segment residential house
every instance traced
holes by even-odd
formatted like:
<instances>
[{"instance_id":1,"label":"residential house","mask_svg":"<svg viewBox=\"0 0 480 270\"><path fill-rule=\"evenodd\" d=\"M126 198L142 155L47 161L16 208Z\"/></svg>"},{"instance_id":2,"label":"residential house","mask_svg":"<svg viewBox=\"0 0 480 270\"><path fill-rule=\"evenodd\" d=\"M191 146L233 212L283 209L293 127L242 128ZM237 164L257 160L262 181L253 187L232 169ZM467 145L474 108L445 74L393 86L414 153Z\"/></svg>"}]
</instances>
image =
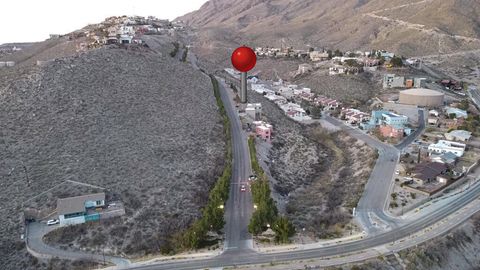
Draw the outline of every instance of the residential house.
<instances>
[{"instance_id":1,"label":"residential house","mask_svg":"<svg viewBox=\"0 0 480 270\"><path fill-rule=\"evenodd\" d=\"M439 122L439 120L440 119L436 118L429 117L427 121L428 121L428 125L435 126L437 126Z\"/></svg>"},{"instance_id":2,"label":"residential house","mask_svg":"<svg viewBox=\"0 0 480 270\"><path fill-rule=\"evenodd\" d=\"M402 76L397 76L394 74L385 74L383 80L383 87L384 89L391 88L401 88L405 87L405 78Z\"/></svg>"},{"instance_id":3,"label":"residential house","mask_svg":"<svg viewBox=\"0 0 480 270\"><path fill-rule=\"evenodd\" d=\"M449 152L438 155L432 155L431 154L430 159L432 162L436 162L446 164L451 166L455 164L458 158L454 153Z\"/></svg>"},{"instance_id":4,"label":"residential house","mask_svg":"<svg viewBox=\"0 0 480 270\"><path fill-rule=\"evenodd\" d=\"M339 65L335 65L337 66L331 67L329 69L329 74L330 76L342 74L346 74L347 72L347 68L343 66Z\"/></svg>"},{"instance_id":5,"label":"residential house","mask_svg":"<svg viewBox=\"0 0 480 270\"><path fill-rule=\"evenodd\" d=\"M438 117L439 116L439 112L435 110L430 110L429 112L429 116L433 116Z\"/></svg>"},{"instance_id":6,"label":"residential house","mask_svg":"<svg viewBox=\"0 0 480 270\"><path fill-rule=\"evenodd\" d=\"M328 60L329 58L329 56L327 52L315 51L313 51L309 54L311 61L315 62Z\"/></svg>"},{"instance_id":7,"label":"residential house","mask_svg":"<svg viewBox=\"0 0 480 270\"><path fill-rule=\"evenodd\" d=\"M381 58L382 56L386 61L390 61L391 59L395 57L395 54L387 51L381 51L380 54Z\"/></svg>"},{"instance_id":8,"label":"residential house","mask_svg":"<svg viewBox=\"0 0 480 270\"><path fill-rule=\"evenodd\" d=\"M400 139L404 137L404 128L399 126L385 125L380 125L379 128L379 130L382 136L384 137L391 138Z\"/></svg>"},{"instance_id":9,"label":"residential house","mask_svg":"<svg viewBox=\"0 0 480 270\"><path fill-rule=\"evenodd\" d=\"M261 103L256 103L254 104L247 104L247 107L245 108L245 112L252 120L256 121L260 121L262 116L262 107Z\"/></svg>"},{"instance_id":10,"label":"residential house","mask_svg":"<svg viewBox=\"0 0 480 270\"><path fill-rule=\"evenodd\" d=\"M416 166L414 172L413 177L414 181L420 185L424 185L431 182L436 181L440 182L445 180L438 179L440 178L445 179L444 174L447 173L448 169L447 165L442 163L432 162L424 162L426 163L421 163Z\"/></svg>"},{"instance_id":11,"label":"residential house","mask_svg":"<svg viewBox=\"0 0 480 270\"><path fill-rule=\"evenodd\" d=\"M458 157L462 157L466 149L466 145L461 143L453 142L454 141L439 140L439 142L438 143L429 145L428 150L431 154L441 154L449 152L453 153Z\"/></svg>"},{"instance_id":12,"label":"residential house","mask_svg":"<svg viewBox=\"0 0 480 270\"><path fill-rule=\"evenodd\" d=\"M323 96L319 96L314 99L314 103L318 106L319 105L323 107L325 111L326 110L334 110L338 108L341 104L341 103L336 100L332 99Z\"/></svg>"},{"instance_id":13,"label":"residential house","mask_svg":"<svg viewBox=\"0 0 480 270\"><path fill-rule=\"evenodd\" d=\"M359 124L363 122L368 121L370 118L370 116L366 113L359 111L361 110L353 109L343 109L341 113L342 116L345 117L346 121L351 124Z\"/></svg>"},{"instance_id":14,"label":"residential house","mask_svg":"<svg viewBox=\"0 0 480 270\"><path fill-rule=\"evenodd\" d=\"M123 35L120 35L119 42L121 44L131 44L132 42L133 36L125 34L121 34Z\"/></svg>"},{"instance_id":15,"label":"residential house","mask_svg":"<svg viewBox=\"0 0 480 270\"><path fill-rule=\"evenodd\" d=\"M454 115L455 115L455 118L467 118L468 114L467 111L459 109L459 108L450 107L446 107L445 109L445 113L447 116Z\"/></svg>"},{"instance_id":16,"label":"residential house","mask_svg":"<svg viewBox=\"0 0 480 270\"><path fill-rule=\"evenodd\" d=\"M273 131L273 126L270 124L266 123L262 121L263 122L254 122L254 123L256 127L255 129L256 133L257 136L265 140L271 140Z\"/></svg>"},{"instance_id":17,"label":"residential house","mask_svg":"<svg viewBox=\"0 0 480 270\"><path fill-rule=\"evenodd\" d=\"M408 117L403 115L399 115L389 111L380 110L378 111L372 111L371 117L369 122L361 124L361 128L365 130L371 130L377 126L381 126L381 132L389 135L383 135L386 137L401 137L397 133L401 132L403 138L403 134L406 130L405 126L408 122Z\"/></svg>"},{"instance_id":18,"label":"residential house","mask_svg":"<svg viewBox=\"0 0 480 270\"><path fill-rule=\"evenodd\" d=\"M467 131L463 130L454 130L452 131L444 134L444 135L447 140L454 141L461 141L465 142L469 141L472 135L472 132Z\"/></svg>"},{"instance_id":19,"label":"residential house","mask_svg":"<svg viewBox=\"0 0 480 270\"><path fill-rule=\"evenodd\" d=\"M298 69L297 74L303 74L308 73L312 71L313 71L313 69L312 65L308 64L300 64Z\"/></svg>"},{"instance_id":20,"label":"residential house","mask_svg":"<svg viewBox=\"0 0 480 270\"><path fill-rule=\"evenodd\" d=\"M86 195L73 197L58 199L57 202L57 212L59 216L59 220L61 225L71 225L84 223L87 221L94 221L99 220L100 216L98 212L93 212L89 210L105 206L105 193L97 193Z\"/></svg>"},{"instance_id":21,"label":"residential house","mask_svg":"<svg viewBox=\"0 0 480 270\"><path fill-rule=\"evenodd\" d=\"M414 82L413 87L416 88L424 88L425 86L426 78L413 78Z\"/></svg>"}]
</instances>

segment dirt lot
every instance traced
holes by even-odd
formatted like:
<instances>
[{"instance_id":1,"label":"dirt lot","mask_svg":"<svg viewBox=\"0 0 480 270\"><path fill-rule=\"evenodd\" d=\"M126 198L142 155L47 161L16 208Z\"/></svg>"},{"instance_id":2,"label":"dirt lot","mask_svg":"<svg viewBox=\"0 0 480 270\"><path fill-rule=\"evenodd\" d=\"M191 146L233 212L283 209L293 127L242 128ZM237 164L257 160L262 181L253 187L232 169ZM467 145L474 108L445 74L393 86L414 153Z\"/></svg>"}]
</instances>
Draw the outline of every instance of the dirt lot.
<instances>
[{"instance_id":1,"label":"dirt lot","mask_svg":"<svg viewBox=\"0 0 480 270\"><path fill-rule=\"evenodd\" d=\"M71 180L105 187L109 198L125 203L126 216L96 227L97 235L82 234L69 238L73 247L105 248L115 254L141 255L148 252L156 252L165 245L168 237L186 227L200 214L199 209L207 201L208 191L223 168L224 154L223 126L217 110L210 79L195 71L186 63L181 63L167 56L161 56L143 48L128 50L117 48L105 48L67 59L60 59L40 69L20 67L1 73L0 89L0 175L2 190L0 229L0 264L2 269L28 269L25 249L20 239L22 202L67 180Z\"/></svg>"},{"instance_id":2,"label":"dirt lot","mask_svg":"<svg viewBox=\"0 0 480 270\"><path fill-rule=\"evenodd\" d=\"M268 156L269 164L268 169L272 176L272 183L275 199L297 228L306 228L306 232L313 238L325 238L342 235L344 226L351 220L351 208L355 206L363 191L363 187L367 180L374 164L374 151L362 142L356 140L343 133L330 134L318 125L304 126L286 117L283 112L274 104L256 94L252 93L250 97L252 102L261 102L263 106L262 110L266 116L266 120L274 125L274 139Z\"/></svg>"}]
</instances>

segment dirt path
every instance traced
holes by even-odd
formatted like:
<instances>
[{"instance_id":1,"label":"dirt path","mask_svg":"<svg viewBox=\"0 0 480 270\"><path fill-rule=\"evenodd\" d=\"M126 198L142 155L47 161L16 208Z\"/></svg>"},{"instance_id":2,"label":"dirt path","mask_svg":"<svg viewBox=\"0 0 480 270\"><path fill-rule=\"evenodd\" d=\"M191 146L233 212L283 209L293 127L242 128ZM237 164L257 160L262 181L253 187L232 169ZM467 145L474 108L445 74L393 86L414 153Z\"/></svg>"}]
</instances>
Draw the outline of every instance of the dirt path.
<instances>
[{"instance_id":1,"label":"dirt path","mask_svg":"<svg viewBox=\"0 0 480 270\"><path fill-rule=\"evenodd\" d=\"M458 35L453 35L442 33L437 29L427 28L425 25L413 23L397 19L390 18L385 16L378 15L377 13L399 9L425 3L431 2L434 0L424 0L418 2L396 6L395 7L378 10L364 14L363 16L372 17L370 18L379 19L388 22L410 29L416 30L422 32L426 34L435 36L439 38L439 50L441 53L441 46L444 38L450 38L458 41L469 42L479 42L480 44L480 39L476 38Z\"/></svg>"}]
</instances>

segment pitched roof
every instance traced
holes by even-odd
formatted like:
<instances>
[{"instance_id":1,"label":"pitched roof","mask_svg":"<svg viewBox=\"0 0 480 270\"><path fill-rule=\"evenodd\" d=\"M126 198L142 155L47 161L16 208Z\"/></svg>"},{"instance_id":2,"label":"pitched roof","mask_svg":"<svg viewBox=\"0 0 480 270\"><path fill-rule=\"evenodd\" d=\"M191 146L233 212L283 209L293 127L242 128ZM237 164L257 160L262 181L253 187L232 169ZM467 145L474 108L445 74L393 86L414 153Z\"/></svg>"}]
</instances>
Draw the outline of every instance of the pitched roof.
<instances>
[{"instance_id":1,"label":"pitched roof","mask_svg":"<svg viewBox=\"0 0 480 270\"><path fill-rule=\"evenodd\" d=\"M417 165L415 169L415 176L420 179L425 180L433 179L435 178L443 172L448 169L447 165L446 165L442 163L435 162L431 162L433 163L422 163Z\"/></svg>"},{"instance_id":2,"label":"pitched roof","mask_svg":"<svg viewBox=\"0 0 480 270\"><path fill-rule=\"evenodd\" d=\"M85 210L85 202L88 201L92 201L105 200L105 193L97 193L95 194L91 194L73 197L58 199L57 202L57 211L59 215L74 213L84 212Z\"/></svg>"}]
</instances>

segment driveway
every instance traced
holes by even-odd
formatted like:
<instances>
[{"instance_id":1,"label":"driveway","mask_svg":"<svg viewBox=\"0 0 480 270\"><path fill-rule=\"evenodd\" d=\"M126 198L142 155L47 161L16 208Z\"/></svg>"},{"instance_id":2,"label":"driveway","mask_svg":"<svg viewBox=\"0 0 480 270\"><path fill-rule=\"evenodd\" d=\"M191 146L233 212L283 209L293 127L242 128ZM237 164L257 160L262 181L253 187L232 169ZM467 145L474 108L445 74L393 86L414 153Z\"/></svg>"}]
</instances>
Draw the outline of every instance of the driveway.
<instances>
[{"instance_id":1,"label":"driveway","mask_svg":"<svg viewBox=\"0 0 480 270\"><path fill-rule=\"evenodd\" d=\"M50 246L44 243L43 238L46 234L61 227L58 225L48 226L44 223L36 222L32 222L27 225L26 243L28 251L35 257L46 259L57 257L62 259L75 260L79 260L81 259L95 261L101 263L105 261L114 264L119 267L122 267L130 265L130 261L121 257L106 256L84 252L85 251L68 251Z\"/></svg>"}]
</instances>

